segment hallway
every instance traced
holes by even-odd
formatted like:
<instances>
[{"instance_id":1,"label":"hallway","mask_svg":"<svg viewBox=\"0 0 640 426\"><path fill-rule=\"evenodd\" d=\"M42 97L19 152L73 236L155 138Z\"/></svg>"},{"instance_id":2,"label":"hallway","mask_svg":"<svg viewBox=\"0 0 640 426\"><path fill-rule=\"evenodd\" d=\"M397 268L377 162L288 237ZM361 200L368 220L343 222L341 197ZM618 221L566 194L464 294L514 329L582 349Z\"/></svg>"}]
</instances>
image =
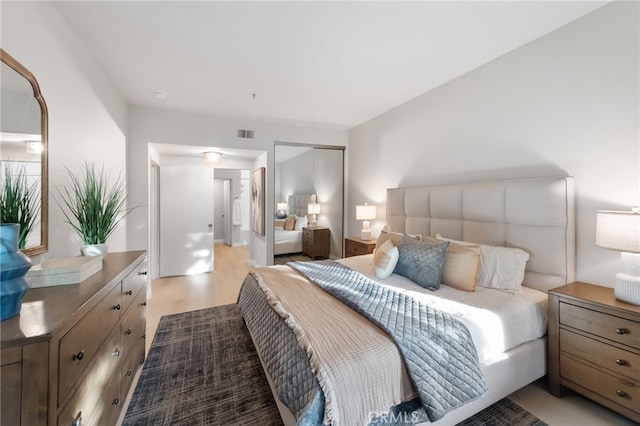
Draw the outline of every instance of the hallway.
<instances>
[{"instance_id":1,"label":"hallway","mask_svg":"<svg viewBox=\"0 0 640 426\"><path fill-rule=\"evenodd\" d=\"M161 316L165 315L234 303L236 302L239 289L246 274L252 269L248 264L248 246L240 247L231 247L218 242L215 246L214 265L214 272L202 274L155 279L151 283L152 298L147 301L146 348L147 353L154 337Z\"/></svg>"}]
</instances>

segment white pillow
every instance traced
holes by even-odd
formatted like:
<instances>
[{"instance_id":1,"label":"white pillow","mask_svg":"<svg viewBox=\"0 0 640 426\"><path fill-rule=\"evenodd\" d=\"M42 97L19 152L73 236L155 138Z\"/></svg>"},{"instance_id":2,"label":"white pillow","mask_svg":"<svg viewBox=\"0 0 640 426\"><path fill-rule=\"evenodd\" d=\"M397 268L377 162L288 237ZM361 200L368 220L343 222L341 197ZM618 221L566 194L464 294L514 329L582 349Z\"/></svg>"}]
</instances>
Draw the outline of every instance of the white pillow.
<instances>
[{"instance_id":1,"label":"white pillow","mask_svg":"<svg viewBox=\"0 0 640 426\"><path fill-rule=\"evenodd\" d=\"M308 217L306 216L295 216L295 229L300 231L304 228L302 227L307 227L308 223Z\"/></svg>"},{"instance_id":2,"label":"white pillow","mask_svg":"<svg viewBox=\"0 0 640 426\"><path fill-rule=\"evenodd\" d=\"M399 249L395 246L391 240L386 240L385 242L375 249L373 259L376 276L381 279L388 278L393 272L397 264L399 257Z\"/></svg>"},{"instance_id":3,"label":"white pillow","mask_svg":"<svg viewBox=\"0 0 640 426\"><path fill-rule=\"evenodd\" d=\"M274 230L278 231L279 230L284 230L284 226L274 226Z\"/></svg>"},{"instance_id":4,"label":"white pillow","mask_svg":"<svg viewBox=\"0 0 640 426\"><path fill-rule=\"evenodd\" d=\"M477 283L479 286L496 289L505 290L519 291L524 279L526 264L529 258L529 254L522 250L517 248L513 248L493 246L472 243L450 239L437 234L436 238L443 241L453 242L461 245L474 246L480 246L480 265L477 278Z\"/></svg>"}]
</instances>

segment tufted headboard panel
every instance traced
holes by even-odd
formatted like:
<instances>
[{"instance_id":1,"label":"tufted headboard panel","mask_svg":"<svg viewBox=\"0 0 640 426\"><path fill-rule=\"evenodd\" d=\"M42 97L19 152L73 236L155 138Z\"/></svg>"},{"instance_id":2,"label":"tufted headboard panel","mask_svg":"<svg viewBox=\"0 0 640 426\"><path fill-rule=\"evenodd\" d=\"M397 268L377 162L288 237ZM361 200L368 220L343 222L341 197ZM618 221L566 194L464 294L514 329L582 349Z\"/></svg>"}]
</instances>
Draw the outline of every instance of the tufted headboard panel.
<instances>
[{"instance_id":1,"label":"tufted headboard panel","mask_svg":"<svg viewBox=\"0 0 640 426\"><path fill-rule=\"evenodd\" d=\"M316 202L316 194L295 194L293 195L289 195L288 200L288 215L305 216L308 214L308 204Z\"/></svg>"},{"instance_id":2,"label":"tufted headboard panel","mask_svg":"<svg viewBox=\"0 0 640 426\"><path fill-rule=\"evenodd\" d=\"M575 224L574 181L572 177L548 178L500 181L436 186L387 189L386 218L387 226L393 231L434 236L438 233L449 238L490 245L522 248L530 254L525 275L524 285L543 291L575 281Z\"/></svg>"}]
</instances>

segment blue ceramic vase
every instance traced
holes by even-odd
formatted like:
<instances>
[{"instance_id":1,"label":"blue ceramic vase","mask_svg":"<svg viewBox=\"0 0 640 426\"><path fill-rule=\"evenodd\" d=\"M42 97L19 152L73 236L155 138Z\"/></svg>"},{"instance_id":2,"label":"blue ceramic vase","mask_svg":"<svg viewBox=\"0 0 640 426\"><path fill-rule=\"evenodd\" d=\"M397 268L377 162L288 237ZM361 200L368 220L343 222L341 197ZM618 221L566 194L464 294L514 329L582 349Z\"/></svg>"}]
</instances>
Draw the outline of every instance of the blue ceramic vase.
<instances>
[{"instance_id":1,"label":"blue ceramic vase","mask_svg":"<svg viewBox=\"0 0 640 426\"><path fill-rule=\"evenodd\" d=\"M4 320L12 317L20 313L22 300L23 297L29 288L29 284L24 277L27 272L32 266L31 260L24 254L18 250L19 224L0 224L0 320Z\"/></svg>"}]
</instances>

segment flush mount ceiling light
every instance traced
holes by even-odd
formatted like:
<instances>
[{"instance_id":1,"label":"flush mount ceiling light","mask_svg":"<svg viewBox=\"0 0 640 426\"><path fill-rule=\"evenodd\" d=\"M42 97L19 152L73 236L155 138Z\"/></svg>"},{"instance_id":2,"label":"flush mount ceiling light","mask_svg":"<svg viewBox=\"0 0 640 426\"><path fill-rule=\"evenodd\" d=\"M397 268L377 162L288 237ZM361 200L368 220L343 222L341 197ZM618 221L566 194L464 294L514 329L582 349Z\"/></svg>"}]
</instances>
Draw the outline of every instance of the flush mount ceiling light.
<instances>
[{"instance_id":1,"label":"flush mount ceiling light","mask_svg":"<svg viewBox=\"0 0 640 426\"><path fill-rule=\"evenodd\" d=\"M204 155L205 161L212 163L218 162L220 159L222 155L220 152L204 152Z\"/></svg>"},{"instance_id":2,"label":"flush mount ceiling light","mask_svg":"<svg viewBox=\"0 0 640 426\"><path fill-rule=\"evenodd\" d=\"M165 91L157 90L159 91L155 91L154 94L157 99L165 99L167 98L167 94Z\"/></svg>"},{"instance_id":3,"label":"flush mount ceiling light","mask_svg":"<svg viewBox=\"0 0 640 426\"><path fill-rule=\"evenodd\" d=\"M41 141L33 140L26 140L25 142L24 140L26 147L26 152L30 154L41 154L43 150L43 146Z\"/></svg>"}]
</instances>

